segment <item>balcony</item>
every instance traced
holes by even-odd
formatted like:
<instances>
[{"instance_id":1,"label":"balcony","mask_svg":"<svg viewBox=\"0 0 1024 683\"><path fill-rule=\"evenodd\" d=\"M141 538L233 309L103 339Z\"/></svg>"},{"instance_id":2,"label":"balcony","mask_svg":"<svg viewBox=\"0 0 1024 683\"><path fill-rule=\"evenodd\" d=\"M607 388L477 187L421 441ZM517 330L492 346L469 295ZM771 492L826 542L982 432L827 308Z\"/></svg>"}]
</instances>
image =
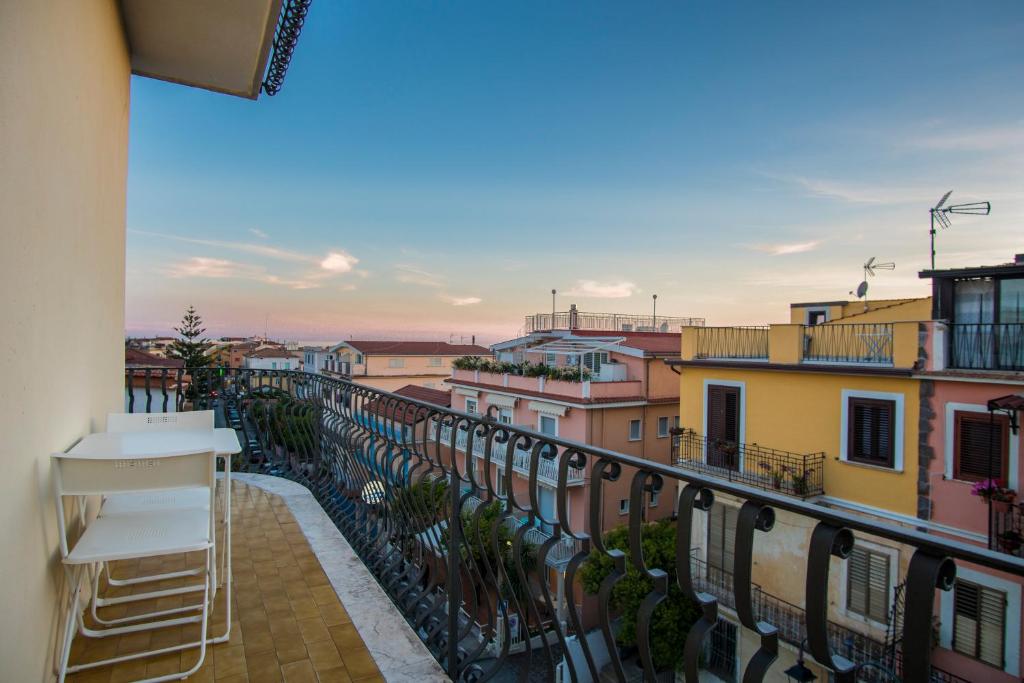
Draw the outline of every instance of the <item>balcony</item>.
<instances>
[{"instance_id":1,"label":"balcony","mask_svg":"<svg viewBox=\"0 0 1024 683\"><path fill-rule=\"evenodd\" d=\"M582 381L555 380L544 377L529 377L508 373L497 373L478 370L456 370L452 372L452 383L464 382L474 386L489 387L541 398L547 396L560 399L582 402L590 401L603 402L638 400L642 399L643 385L640 380L617 379L605 381L598 376Z\"/></svg>"},{"instance_id":2,"label":"balcony","mask_svg":"<svg viewBox=\"0 0 1024 683\"><path fill-rule=\"evenodd\" d=\"M651 644L660 642L694 678L703 664L702 647L686 648L686 637L651 629L633 648L605 647L602 633L614 634L623 616L612 605L612 590L596 590L583 596L573 574L580 565L607 567L609 572L646 572L653 580L646 602L655 605L667 596L703 603L688 634L705 633L716 626L716 608L733 606L746 642L762 642L769 662L774 632L786 639L804 634L807 656L828 671L869 664L879 657L871 648L850 647L836 639L828 615L840 591L831 575L864 535L904 549L908 555L904 617L885 644L886 656L898 657L903 680L934 681L936 673L930 663L937 590L949 590L958 565L966 563L1023 577L1024 559L811 503L783 492L574 443L333 378L296 372L215 369L147 371L148 396L141 398L125 374L133 408L164 405L177 410L214 408L223 417L238 415L244 452L237 457L236 469L290 479L307 487L323 510L323 522L310 531L310 540L340 530L354 555L319 557L327 576L369 570L381 588L421 642L454 680L478 680L526 670L545 680L580 680L582 666L594 674L608 663L614 671L642 669L649 680L659 679ZM556 488L556 513L540 513L521 492L498 493L489 482L480 482L428 433L439 424L466 428L487 447L530 439L527 461L534 473L543 452L570 453L572 466L587 471L591 488L585 513L567 517L567 487ZM676 573L674 557L689 558L695 549L686 531L694 526L694 510L707 510L718 494L745 499L735 531L733 576L710 585ZM772 561L761 549L783 533L774 522L776 511L800 517L800 528L813 529L806 550L806 566L787 566L781 576L792 576L802 592L802 608L759 597L759 587L741 578ZM629 553L641 548L648 528L642 517L651 492L678 493L678 516L668 521L675 552L663 560ZM605 503L626 495L625 513L615 517L615 535L605 523ZM247 641L245 600L255 600L252 583L238 591L242 637ZM537 644L519 655L495 645L498 641ZM564 571L549 571L551 551L568 558ZM742 679L764 680L755 656ZM565 658L561 654L570 643L590 643ZM398 668L405 655L385 652ZM301 634L281 635L282 643L297 642ZM289 582L262 582L288 591ZM314 570L312 563L297 561L301 571ZM356 618L349 598L343 597L344 607ZM377 628L390 638L397 629Z\"/></svg>"},{"instance_id":3,"label":"balcony","mask_svg":"<svg viewBox=\"0 0 1024 683\"><path fill-rule=\"evenodd\" d=\"M950 344L950 367L954 369L1012 371L1019 372L1024 371L1024 323L1005 323L1001 324L949 324Z\"/></svg>"},{"instance_id":4,"label":"balcony","mask_svg":"<svg viewBox=\"0 0 1024 683\"><path fill-rule=\"evenodd\" d=\"M1007 510L996 509L995 504L990 502L991 507L990 513L992 520L989 543L991 548L1019 557L1024 557L1024 515L1019 502L1009 503Z\"/></svg>"},{"instance_id":5,"label":"balcony","mask_svg":"<svg viewBox=\"0 0 1024 683\"><path fill-rule=\"evenodd\" d=\"M824 453L800 454L763 447L756 444L737 443L707 438L688 428L673 436L673 461L677 467L743 484L764 490L770 490L801 498L822 495L824 491Z\"/></svg>"},{"instance_id":6,"label":"balcony","mask_svg":"<svg viewBox=\"0 0 1024 683\"><path fill-rule=\"evenodd\" d=\"M919 366L919 322L900 322L896 323L830 323L815 325L783 324L753 327L683 328L681 363L764 363L770 365L839 366L882 369L911 369Z\"/></svg>"},{"instance_id":7,"label":"balcony","mask_svg":"<svg viewBox=\"0 0 1024 683\"><path fill-rule=\"evenodd\" d=\"M541 456L537 464L537 478L539 482L553 488L558 486L559 457L549 459ZM517 446L513 450L513 471L528 479L530 475L531 453L529 449ZM508 449L507 445L494 442L491 449L491 462L502 469L506 466ZM585 474L582 468L569 465L565 486L583 486ZM465 454L468 440L467 430L461 428L457 431L455 447ZM446 446L451 446L452 425L441 425L439 442ZM473 454L476 458L484 459L486 447L485 439L474 439Z\"/></svg>"}]
</instances>

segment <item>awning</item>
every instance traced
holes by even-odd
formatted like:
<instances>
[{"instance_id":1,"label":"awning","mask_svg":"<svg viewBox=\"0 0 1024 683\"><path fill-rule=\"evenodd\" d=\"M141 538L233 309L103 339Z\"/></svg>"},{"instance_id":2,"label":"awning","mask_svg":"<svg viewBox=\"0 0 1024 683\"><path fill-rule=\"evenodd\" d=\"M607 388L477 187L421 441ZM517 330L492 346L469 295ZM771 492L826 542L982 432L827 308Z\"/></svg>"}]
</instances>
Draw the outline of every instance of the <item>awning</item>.
<instances>
[{"instance_id":1,"label":"awning","mask_svg":"<svg viewBox=\"0 0 1024 683\"><path fill-rule=\"evenodd\" d=\"M566 406L539 401L530 401L528 404L528 408L537 412L560 417L565 415L568 409Z\"/></svg>"},{"instance_id":2,"label":"awning","mask_svg":"<svg viewBox=\"0 0 1024 683\"><path fill-rule=\"evenodd\" d=\"M1024 411L1024 394L1013 394L989 400L987 406L990 411L998 410L1015 411Z\"/></svg>"},{"instance_id":3,"label":"awning","mask_svg":"<svg viewBox=\"0 0 1024 683\"><path fill-rule=\"evenodd\" d=\"M517 397L490 393L486 395L486 402L490 405L506 408L514 408L518 401Z\"/></svg>"},{"instance_id":4,"label":"awning","mask_svg":"<svg viewBox=\"0 0 1024 683\"><path fill-rule=\"evenodd\" d=\"M559 355L579 355L585 353L589 353L617 346L625 341L626 337L576 337L568 336L527 349L530 353L541 353Z\"/></svg>"},{"instance_id":5,"label":"awning","mask_svg":"<svg viewBox=\"0 0 1024 683\"><path fill-rule=\"evenodd\" d=\"M469 397L474 398L478 397L480 392L477 390L458 387L454 390L456 394Z\"/></svg>"}]
</instances>

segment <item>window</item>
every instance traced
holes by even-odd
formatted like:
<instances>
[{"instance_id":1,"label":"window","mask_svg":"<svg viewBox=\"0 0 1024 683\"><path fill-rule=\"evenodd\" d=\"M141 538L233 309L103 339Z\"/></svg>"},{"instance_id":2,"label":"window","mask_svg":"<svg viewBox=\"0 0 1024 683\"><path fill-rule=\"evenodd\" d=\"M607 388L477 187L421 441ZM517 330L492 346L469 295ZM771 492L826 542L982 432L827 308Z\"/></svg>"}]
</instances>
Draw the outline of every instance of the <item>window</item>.
<instances>
[{"instance_id":1,"label":"window","mask_svg":"<svg viewBox=\"0 0 1024 683\"><path fill-rule=\"evenodd\" d=\"M890 563L891 559L888 554L867 548L855 546L847 561L846 609L850 612L858 614L881 624L888 624L890 607L889 598L891 592L890 581L891 573Z\"/></svg>"},{"instance_id":2,"label":"window","mask_svg":"<svg viewBox=\"0 0 1024 683\"><path fill-rule=\"evenodd\" d=\"M629 441L639 441L642 437L642 427L641 420L637 419L629 421Z\"/></svg>"},{"instance_id":3,"label":"window","mask_svg":"<svg viewBox=\"0 0 1024 683\"><path fill-rule=\"evenodd\" d=\"M271 364L271 369L277 369L277 362L272 361Z\"/></svg>"},{"instance_id":4,"label":"window","mask_svg":"<svg viewBox=\"0 0 1024 683\"><path fill-rule=\"evenodd\" d=\"M475 399L466 398L466 407L465 412L472 414L478 414L478 401Z\"/></svg>"},{"instance_id":5,"label":"window","mask_svg":"<svg viewBox=\"0 0 1024 683\"><path fill-rule=\"evenodd\" d=\"M707 384L705 401L707 445L706 460L710 466L739 470L738 445L741 440L742 420L741 387L721 384Z\"/></svg>"},{"instance_id":6,"label":"window","mask_svg":"<svg viewBox=\"0 0 1024 683\"><path fill-rule=\"evenodd\" d=\"M546 353L544 357L544 362L546 365L553 366L557 365L557 359L556 354L552 353Z\"/></svg>"},{"instance_id":7,"label":"window","mask_svg":"<svg viewBox=\"0 0 1024 683\"><path fill-rule=\"evenodd\" d=\"M828 313L827 309L809 309L806 314L806 323L809 327L827 322L828 318Z\"/></svg>"},{"instance_id":8,"label":"window","mask_svg":"<svg viewBox=\"0 0 1024 683\"><path fill-rule=\"evenodd\" d=\"M619 515L626 515L629 513L630 503L629 499L620 499L619 504Z\"/></svg>"},{"instance_id":9,"label":"window","mask_svg":"<svg viewBox=\"0 0 1024 683\"><path fill-rule=\"evenodd\" d=\"M657 507L660 495L660 491L651 491L649 494L649 507Z\"/></svg>"},{"instance_id":10,"label":"window","mask_svg":"<svg viewBox=\"0 0 1024 683\"><path fill-rule=\"evenodd\" d=\"M1007 597L1004 592L958 578L954 588L954 616L952 646L955 651L1002 669L1004 665L1005 624Z\"/></svg>"},{"instance_id":11,"label":"window","mask_svg":"<svg viewBox=\"0 0 1024 683\"><path fill-rule=\"evenodd\" d=\"M498 413L498 419L500 423L509 425L513 424L513 413L512 409L508 408L499 408Z\"/></svg>"},{"instance_id":12,"label":"window","mask_svg":"<svg viewBox=\"0 0 1024 683\"><path fill-rule=\"evenodd\" d=\"M285 370L289 370L290 368L290 362L284 362L284 368Z\"/></svg>"},{"instance_id":13,"label":"window","mask_svg":"<svg viewBox=\"0 0 1024 683\"><path fill-rule=\"evenodd\" d=\"M588 368L594 373L599 373L602 363L608 363L608 352L589 352L583 354L582 359L584 367Z\"/></svg>"},{"instance_id":14,"label":"window","mask_svg":"<svg viewBox=\"0 0 1024 683\"><path fill-rule=\"evenodd\" d=\"M558 436L557 423L557 417L542 414L539 418L538 430L543 434L551 436Z\"/></svg>"},{"instance_id":15,"label":"window","mask_svg":"<svg viewBox=\"0 0 1024 683\"><path fill-rule=\"evenodd\" d=\"M715 570L732 573L733 568L733 557L738 509L721 503L715 502L708 514L708 538L707 563L709 570Z\"/></svg>"},{"instance_id":16,"label":"window","mask_svg":"<svg viewBox=\"0 0 1024 683\"><path fill-rule=\"evenodd\" d=\"M442 366L442 359L439 357L432 357L428 359L428 366L433 367L438 367Z\"/></svg>"},{"instance_id":17,"label":"window","mask_svg":"<svg viewBox=\"0 0 1024 683\"><path fill-rule=\"evenodd\" d=\"M992 416L988 413L980 413L965 411L956 411L954 415L953 475L956 480L975 481L993 478L1007 479L1009 440L1009 421L1005 415Z\"/></svg>"},{"instance_id":18,"label":"window","mask_svg":"<svg viewBox=\"0 0 1024 683\"><path fill-rule=\"evenodd\" d=\"M505 487L505 477L504 470L499 467L496 471L496 477L494 482L495 493L500 496L505 496L507 495Z\"/></svg>"},{"instance_id":19,"label":"window","mask_svg":"<svg viewBox=\"0 0 1024 683\"><path fill-rule=\"evenodd\" d=\"M889 468L895 468L895 435L896 401L884 400L851 396L848 400L847 425L847 446L846 459L853 462Z\"/></svg>"},{"instance_id":20,"label":"window","mask_svg":"<svg viewBox=\"0 0 1024 683\"><path fill-rule=\"evenodd\" d=\"M405 368L405 358L390 358L389 361L389 368Z\"/></svg>"},{"instance_id":21,"label":"window","mask_svg":"<svg viewBox=\"0 0 1024 683\"><path fill-rule=\"evenodd\" d=\"M667 437L669 433L669 417L658 417L658 428L657 435L659 438L663 437Z\"/></svg>"},{"instance_id":22,"label":"window","mask_svg":"<svg viewBox=\"0 0 1024 683\"><path fill-rule=\"evenodd\" d=\"M673 419L673 424L674 428L679 429L680 427L680 417L679 415L675 415Z\"/></svg>"},{"instance_id":23,"label":"window","mask_svg":"<svg viewBox=\"0 0 1024 683\"><path fill-rule=\"evenodd\" d=\"M357 353L355 356L355 364L362 364L363 362L363 358L362 354Z\"/></svg>"}]
</instances>

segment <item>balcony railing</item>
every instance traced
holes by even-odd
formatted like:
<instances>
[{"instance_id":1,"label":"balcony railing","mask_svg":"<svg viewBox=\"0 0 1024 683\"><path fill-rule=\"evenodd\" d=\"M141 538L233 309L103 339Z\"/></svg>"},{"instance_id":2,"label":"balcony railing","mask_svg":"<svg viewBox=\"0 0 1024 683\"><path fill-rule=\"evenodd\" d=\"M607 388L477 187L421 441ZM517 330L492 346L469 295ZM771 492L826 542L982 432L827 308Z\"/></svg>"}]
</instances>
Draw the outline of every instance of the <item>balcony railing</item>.
<instances>
[{"instance_id":1,"label":"balcony railing","mask_svg":"<svg viewBox=\"0 0 1024 683\"><path fill-rule=\"evenodd\" d=\"M769 326L727 327L707 327L697 330L697 345L695 358L704 359L723 359L768 360L769 354Z\"/></svg>"},{"instance_id":2,"label":"balcony railing","mask_svg":"<svg viewBox=\"0 0 1024 683\"><path fill-rule=\"evenodd\" d=\"M559 461L557 456L551 459L543 457L538 460L538 480L552 488L558 485L558 475ZM530 451L517 445L513 450L513 471L528 478L530 471L531 455ZM566 486L579 486L583 484L585 475L583 469L569 465L566 481ZM504 469L507 460L507 448L496 446L491 448L490 462ZM452 426L441 424L438 439L440 443L447 446L451 445ZM455 448L465 453L468 441L468 430L460 429L457 431ZM485 458L486 454L485 440L475 438L473 446L473 455L478 458Z\"/></svg>"},{"instance_id":3,"label":"balcony railing","mask_svg":"<svg viewBox=\"0 0 1024 683\"><path fill-rule=\"evenodd\" d=\"M1024 323L1006 323L1002 324L956 324L950 325L951 352L950 367L960 369L1002 370L1007 371L1024 371Z\"/></svg>"},{"instance_id":4,"label":"balcony railing","mask_svg":"<svg viewBox=\"0 0 1024 683\"><path fill-rule=\"evenodd\" d=\"M840 363L864 363L884 365L893 365L893 325L889 323L871 323L843 324L838 323L807 326L804 333L803 360L813 362Z\"/></svg>"},{"instance_id":5,"label":"balcony railing","mask_svg":"<svg viewBox=\"0 0 1024 683\"><path fill-rule=\"evenodd\" d=\"M682 327L705 325L705 318L689 317L674 317L630 314L596 313L571 310L553 313L539 313L525 316L524 332L528 334L538 331L544 331L556 329L569 330L573 329L622 332L639 331L678 333Z\"/></svg>"},{"instance_id":6,"label":"balcony railing","mask_svg":"<svg viewBox=\"0 0 1024 683\"><path fill-rule=\"evenodd\" d=\"M707 438L690 429L684 429L673 436L673 461L678 467L765 490L772 490L802 498L824 494L824 452L801 454L762 447L756 444L747 444Z\"/></svg>"},{"instance_id":7,"label":"balcony railing","mask_svg":"<svg viewBox=\"0 0 1024 683\"><path fill-rule=\"evenodd\" d=\"M1018 503L1009 503L1009 508L1005 511L993 508L990 513L992 517L992 521L990 541L990 547L997 550L1020 557L1024 557L1024 515Z\"/></svg>"},{"instance_id":8,"label":"balcony railing","mask_svg":"<svg viewBox=\"0 0 1024 683\"><path fill-rule=\"evenodd\" d=\"M778 492L540 434L535 431L417 401L336 378L289 371L194 369L186 371L147 371L145 388L136 388L126 372L130 409L215 409L220 423L237 415L245 451L233 465L290 478L307 486L428 647L455 681L489 680L510 664L507 650L487 650L498 628L510 633L510 615L539 637L537 649L529 650L531 675L554 681L559 665L571 680L600 678L596 656L588 642L601 643L620 681L626 666L641 666L648 681L671 677L671 671L657 671L652 646L674 636L652 629L651 611L670 595L702 605L690 648L685 635L670 644L689 680L698 680L703 636L716 625L716 597L697 591L688 562L650 566L643 552L645 502L654 492L678 493L674 557L690 558L694 509L707 510L718 493L743 499L735 532L732 602L740 624L762 645L748 661L743 680L763 680L775 656L775 642L787 619L755 605L755 588L750 581L753 564L769 561L754 551L772 542L776 510L800 516L812 531L806 551L806 567L787 566L784 573L802 585L808 656L850 680L859 655L850 663L834 644L827 616L835 587L829 575L864 535L908 548L906 605L901 642L903 680L928 681L936 590L951 590L960 562L1024 577L1024 559L811 503ZM499 493L426 432L441 425L465 429L492 446L523 445L534 460L559 452L555 514L543 513L537 507L538 468L531 466L526 493ZM615 647L614 585L629 569L649 577L651 588L637 617L638 643L632 651ZM585 514L569 513L567 480L570 466L587 470L591 489ZM609 568L600 590L587 598L596 609L583 610L576 570L583 564ZM606 547L605 502L624 497L629 504L625 516L610 515L627 540L624 549ZM547 554L563 538L572 538L576 551L563 573L548 571ZM583 658L561 658L570 635L580 636ZM526 541L527 532L541 525L551 536L538 546ZM483 504L469 510L465 490L477 491ZM597 627L597 640L581 637Z\"/></svg>"}]
</instances>

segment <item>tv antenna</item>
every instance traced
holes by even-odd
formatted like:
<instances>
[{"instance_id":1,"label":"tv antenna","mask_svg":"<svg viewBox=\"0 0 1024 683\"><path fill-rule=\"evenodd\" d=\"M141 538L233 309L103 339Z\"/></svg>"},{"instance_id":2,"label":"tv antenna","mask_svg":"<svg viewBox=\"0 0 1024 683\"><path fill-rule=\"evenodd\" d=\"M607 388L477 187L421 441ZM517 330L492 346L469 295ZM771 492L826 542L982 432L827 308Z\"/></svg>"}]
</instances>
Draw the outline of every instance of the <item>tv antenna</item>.
<instances>
[{"instance_id":1,"label":"tv antenna","mask_svg":"<svg viewBox=\"0 0 1024 683\"><path fill-rule=\"evenodd\" d=\"M856 289L855 292L858 299L864 299L865 305L865 310L867 310L867 301L866 296L868 289L868 279L876 275L876 270L895 270L895 262L877 262L876 257L870 257L863 265L863 279ZM851 290L850 294L855 294Z\"/></svg>"},{"instance_id":2,"label":"tv antenna","mask_svg":"<svg viewBox=\"0 0 1024 683\"><path fill-rule=\"evenodd\" d=\"M990 215L991 204L987 201L944 206L953 191L951 190L946 192L934 207L930 209L931 224L930 229L930 241L931 269L935 270L935 248L936 222L943 229L951 227L950 214L983 215Z\"/></svg>"}]
</instances>

